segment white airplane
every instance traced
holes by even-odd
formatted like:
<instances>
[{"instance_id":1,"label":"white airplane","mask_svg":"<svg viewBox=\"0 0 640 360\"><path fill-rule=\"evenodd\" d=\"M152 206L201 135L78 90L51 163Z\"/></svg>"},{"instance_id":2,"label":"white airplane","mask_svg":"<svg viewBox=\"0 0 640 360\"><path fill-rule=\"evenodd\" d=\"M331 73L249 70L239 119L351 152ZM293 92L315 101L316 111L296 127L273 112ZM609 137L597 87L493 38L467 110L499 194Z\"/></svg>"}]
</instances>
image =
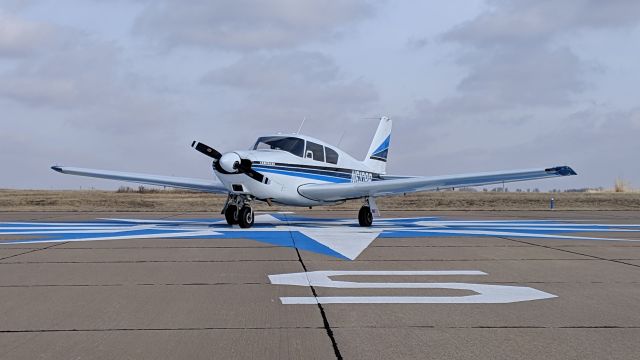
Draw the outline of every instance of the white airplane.
<instances>
[{"instance_id":1,"label":"white airplane","mask_svg":"<svg viewBox=\"0 0 640 360\"><path fill-rule=\"evenodd\" d=\"M338 204L350 199L363 199L364 203L359 212L358 218L360 226L372 226L373 217L380 215L374 198L423 191L446 189L564 176L577 175L570 166L559 166L542 169L517 170L440 176L403 176L387 175L385 171L389 149L392 121L386 117L382 117L368 152L364 160L360 161L337 148L317 139L297 134L286 135L280 134L259 137L250 150L240 150L222 153L202 143L194 141L192 147L213 159L213 172L219 181L60 166L53 166L52 169L61 173L194 190L206 192L228 194L228 198L222 210L228 224L248 228L255 224L251 203L255 201L305 207Z\"/></svg>"}]
</instances>

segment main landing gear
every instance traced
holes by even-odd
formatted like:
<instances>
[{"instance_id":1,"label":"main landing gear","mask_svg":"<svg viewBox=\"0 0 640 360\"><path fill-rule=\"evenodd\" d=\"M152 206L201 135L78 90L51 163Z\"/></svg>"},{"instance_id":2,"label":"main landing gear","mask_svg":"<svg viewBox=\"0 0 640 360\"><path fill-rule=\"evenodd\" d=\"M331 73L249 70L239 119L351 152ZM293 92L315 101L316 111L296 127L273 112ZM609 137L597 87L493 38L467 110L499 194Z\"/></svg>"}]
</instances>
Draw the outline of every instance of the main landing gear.
<instances>
[{"instance_id":1,"label":"main landing gear","mask_svg":"<svg viewBox=\"0 0 640 360\"><path fill-rule=\"evenodd\" d=\"M369 227L372 225L373 219L373 215L369 206L365 205L363 205L359 211L358 218L360 226L365 227Z\"/></svg>"},{"instance_id":2,"label":"main landing gear","mask_svg":"<svg viewBox=\"0 0 640 360\"><path fill-rule=\"evenodd\" d=\"M378 214L378 210L373 198L365 198L365 202L359 211L358 219L360 226L364 227L368 227L372 226L373 218L374 213Z\"/></svg>"},{"instance_id":3,"label":"main landing gear","mask_svg":"<svg viewBox=\"0 0 640 360\"><path fill-rule=\"evenodd\" d=\"M250 205L250 199L247 197L239 195L234 196L230 195L223 209L223 211L226 220L229 225L238 225L242 228L249 228L253 226L254 222L254 213Z\"/></svg>"},{"instance_id":4,"label":"main landing gear","mask_svg":"<svg viewBox=\"0 0 640 360\"><path fill-rule=\"evenodd\" d=\"M254 224L254 213L251 207L251 197L244 195L240 195L230 194L222 211L225 217L226 221L229 225L238 225L242 228L251 228ZM369 197L370 198L365 198L365 201L358 214L358 221L360 226L365 227L372 227L374 214L379 217L379 212L374 199Z\"/></svg>"}]
</instances>

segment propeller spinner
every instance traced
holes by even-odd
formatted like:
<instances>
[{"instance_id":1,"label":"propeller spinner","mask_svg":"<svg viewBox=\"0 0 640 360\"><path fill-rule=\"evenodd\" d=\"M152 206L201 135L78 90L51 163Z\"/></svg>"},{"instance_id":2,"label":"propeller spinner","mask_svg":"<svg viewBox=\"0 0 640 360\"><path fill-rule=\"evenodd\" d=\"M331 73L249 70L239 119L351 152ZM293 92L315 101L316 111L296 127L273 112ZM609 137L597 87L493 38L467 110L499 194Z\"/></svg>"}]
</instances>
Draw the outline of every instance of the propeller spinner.
<instances>
[{"instance_id":1,"label":"propeller spinner","mask_svg":"<svg viewBox=\"0 0 640 360\"><path fill-rule=\"evenodd\" d=\"M230 173L238 172L241 164L241 159L239 155L233 152L229 153L226 153L220 158L218 162L221 168Z\"/></svg>"}]
</instances>

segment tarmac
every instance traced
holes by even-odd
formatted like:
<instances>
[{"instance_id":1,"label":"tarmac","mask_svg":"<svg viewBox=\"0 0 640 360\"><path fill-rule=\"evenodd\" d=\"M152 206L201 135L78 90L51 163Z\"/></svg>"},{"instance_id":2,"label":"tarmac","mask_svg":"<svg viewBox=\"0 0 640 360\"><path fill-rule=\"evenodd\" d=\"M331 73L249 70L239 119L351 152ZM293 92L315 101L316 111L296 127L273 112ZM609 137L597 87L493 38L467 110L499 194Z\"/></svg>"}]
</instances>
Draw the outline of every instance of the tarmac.
<instances>
[{"instance_id":1,"label":"tarmac","mask_svg":"<svg viewBox=\"0 0 640 360\"><path fill-rule=\"evenodd\" d=\"M481 235L377 238L353 260L247 239L238 239L155 238L0 245L0 359L336 359L640 359L640 242L566 239ZM575 211L383 212L384 217L434 216L460 220L525 220L558 219L581 223L610 224L612 230L627 224L640 224L640 212ZM92 221L97 218L171 219L220 217L210 213L92 213L12 212L0 214L0 222L27 222ZM498 303L454 303L478 292L456 288L457 283L504 286L524 288L549 297L525 301ZM341 288L307 279L307 286L275 284L273 275L318 271L401 271L397 273L349 273L333 276L330 280L368 284ZM621 238L640 241L640 232L571 232L575 236ZM302 212L298 214L312 217L354 218L354 212ZM316 299L309 304L283 304L283 298ZM32 236L0 235L0 241L36 238ZM393 303L404 298L427 299L425 303ZM410 275L407 271L453 271L444 273ZM453 302L433 303L427 302L440 297L452 298ZM397 283L435 284L440 286L413 287ZM378 297L387 298L387 303L366 303ZM351 298L355 303L331 303Z\"/></svg>"}]
</instances>

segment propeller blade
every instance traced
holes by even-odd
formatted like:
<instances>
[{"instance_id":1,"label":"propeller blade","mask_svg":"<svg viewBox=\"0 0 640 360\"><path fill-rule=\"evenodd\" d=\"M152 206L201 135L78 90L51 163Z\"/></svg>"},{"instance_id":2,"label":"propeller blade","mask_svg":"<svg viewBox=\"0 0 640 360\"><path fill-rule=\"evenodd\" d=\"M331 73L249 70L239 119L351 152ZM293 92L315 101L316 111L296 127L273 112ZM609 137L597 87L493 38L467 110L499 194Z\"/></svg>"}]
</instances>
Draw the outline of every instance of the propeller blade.
<instances>
[{"instance_id":1,"label":"propeller blade","mask_svg":"<svg viewBox=\"0 0 640 360\"><path fill-rule=\"evenodd\" d=\"M244 173L251 178L262 183L268 184L269 180L264 175L257 171L252 169L252 163L250 160L246 159L241 159L240 166L239 164L238 170L242 173Z\"/></svg>"},{"instance_id":2,"label":"propeller blade","mask_svg":"<svg viewBox=\"0 0 640 360\"><path fill-rule=\"evenodd\" d=\"M250 171L245 171L244 173L253 179L262 183L262 181L263 183L265 178L264 175L252 169L248 170Z\"/></svg>"},{"instance_id":3,"label":"propeller blade","mask_svg":"<svg viewBox=\"0 0 640 360\"><path fill-rule=\"evenodd\" d=\"M198 151L214 159L218 160L220 159L222 155L221 153L205 144L199 142L193 141L191 146L197 150Z\"/></svg>"}]
</instances>

